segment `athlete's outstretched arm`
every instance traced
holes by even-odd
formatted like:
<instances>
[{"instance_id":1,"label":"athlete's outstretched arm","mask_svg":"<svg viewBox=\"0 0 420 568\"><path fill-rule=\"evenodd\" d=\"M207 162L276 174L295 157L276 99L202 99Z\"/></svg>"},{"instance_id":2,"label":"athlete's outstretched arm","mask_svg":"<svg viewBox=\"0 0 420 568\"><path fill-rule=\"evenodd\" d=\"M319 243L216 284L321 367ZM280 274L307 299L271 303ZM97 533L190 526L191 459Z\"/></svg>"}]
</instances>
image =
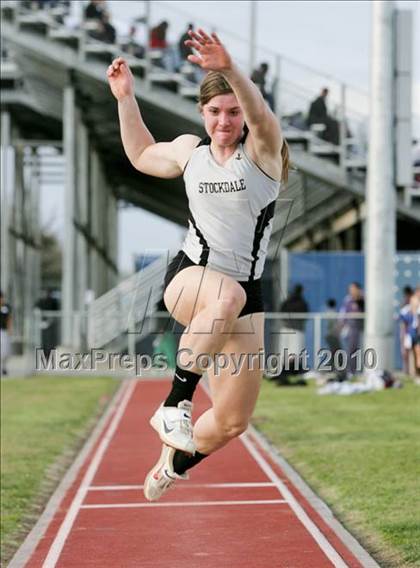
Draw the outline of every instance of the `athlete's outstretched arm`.
<instances>
[{"instance_id":1,"label":"athlete's outstretched arm","mask_svg":"<svg viewBox=\"0 0 420 568\"><path fill-rule=\"evenodd\" d=\"M197 32L189 31L191 39L184 42L196 50L200 55L189 55L188 59L192 62L197 64L206 70L220 71L224 76L232 88L244 113L245 121L253 138L254 143L268 153L275 155L280 151L283 142L280 125L274 113L270 110L257 86L245 75L240 71L215 33L210 36L201 29Z\"/></svg>"},{"instance_id":2,"label":"athlete's outstretched arm","mask_svg":"<svg viewBox=\"0 0 420 568\"><path fill-rule=\"evenodd\" d=\"M139 107L134 95L134 81L131 71L123 58L119 57L112 62L108 69L107 74L111 90L118 102L118 108L121 136L125 153L134 167L145 174L165 178L173 178L182 175L182 162L185 144L189 142L190 135L183 135L171 142L163 143L156 143L152 135L147 128L142 118Z\"/></svg>"}]
</instances>

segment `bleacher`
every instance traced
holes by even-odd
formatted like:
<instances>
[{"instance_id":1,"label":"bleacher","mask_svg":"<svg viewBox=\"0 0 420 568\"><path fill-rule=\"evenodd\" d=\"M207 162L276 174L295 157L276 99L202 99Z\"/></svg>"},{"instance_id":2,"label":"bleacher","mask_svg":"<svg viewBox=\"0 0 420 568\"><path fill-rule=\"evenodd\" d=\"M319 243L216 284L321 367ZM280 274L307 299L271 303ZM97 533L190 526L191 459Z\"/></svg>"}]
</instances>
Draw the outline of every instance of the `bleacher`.
<instances>
[{"instance_id":1,"label":"bleacher","mask_svg":"<svg viewBox=\"0 0 420 568\"><path fill-rule=\"evenodd\" d=\"M191 65L182 65L178 72L169 72L162 66L162 50L146 50L143 59L123 52L124 38L117 38L117 43L112 45L93 39L89 33L89 24L80 23L79 27L70 27L56 20L66 18L60 6L49 10L25 10L18 2L4 1L1 5L3 26L2 33L8 53L7 59L2 59L2 92L8 101L15 96L17 101L33 101L36 108L43 113L59 118L59 84L71 69L82 105L85 120L98 140L98 147L121 174L115 182L115 192L118 197L175 221L185 223L185 198L181 184L149 179L144 187L138 176L128 168L121 149L114 102L110 96L106 78L106 67L114 56L123 54L133 71L136 81L136 93L146 113L148 123L158 139L168 139L188 130L195 133L201 133L201 122L194 105L199 88L191 79ZM341 145L330 144L321 138L322 126L314 124L311 129L296 127L286 110L278 113L285 137L292 148L293 163L298 169L291 172L290 181L281 197L293 203L293 210L286 231L282 231L283 245L289 245L316 224L323 223L329 213L336 215L353 204L363 202L367 156L365 144L354 129L352 135L343 137ZM420 221L417 188L407 188L398 201L398 213L402 218ZM308 87L289 81L283 78L284 89L299 96L307 96ZM275 226L281 228L282 216L275 220ZM142 186L142 193L138 191L139 182ZM154 189L159 186L159 196ZM307 109L307 102L300 106ZM334 205L330 202L334 194Z\"/></svg>"}]
</instances>

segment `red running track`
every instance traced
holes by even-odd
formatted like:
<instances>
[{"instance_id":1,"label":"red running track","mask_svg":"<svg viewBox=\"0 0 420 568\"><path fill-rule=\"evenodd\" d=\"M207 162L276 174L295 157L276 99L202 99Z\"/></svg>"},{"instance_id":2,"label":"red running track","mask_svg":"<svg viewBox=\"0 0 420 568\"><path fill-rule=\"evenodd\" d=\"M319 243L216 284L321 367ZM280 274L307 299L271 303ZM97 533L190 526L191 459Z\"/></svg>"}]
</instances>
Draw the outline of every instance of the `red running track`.
<instances>
[{"instance_id":1,"label":"red running track","mask_svg":"<svg viewBox=\"0 0 420 568\"><path fill-rule=\"evenodd\" d=\"M26 564L26 568L99 568L173 568L177 566L188 568L293 568L362 567L359 562L286 477L284 473L251 435L243 435L190 471L190 481L180 482L157 503L148 503L143 496L142 484L146 474L159 456L161 443L147 421L168 391L169 382L165 380L133 381L125 382L112 413L105 424L99 437ZM211 404L203 389L199 389L194 400L196 418Z\"/></svg>"}]
</instances>

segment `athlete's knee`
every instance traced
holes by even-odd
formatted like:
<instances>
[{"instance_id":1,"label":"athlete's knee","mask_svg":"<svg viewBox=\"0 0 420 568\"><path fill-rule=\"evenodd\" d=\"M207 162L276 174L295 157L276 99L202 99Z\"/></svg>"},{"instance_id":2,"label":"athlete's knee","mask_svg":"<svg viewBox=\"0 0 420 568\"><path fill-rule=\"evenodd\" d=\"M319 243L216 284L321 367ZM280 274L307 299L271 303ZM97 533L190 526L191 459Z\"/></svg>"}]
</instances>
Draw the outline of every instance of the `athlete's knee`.
<instances>
[{"instance_id":1,"label":"athlete's knee","mask_svg":"<svg viewBox=\"0 0 420 568\"><path fill-rule=\"evenodd\" d=\"M246 293L240 285L236 285L238 286L233 286L220 297L216 303L216 308L219 316L225 319L230 319L237 318L239 314L243 308L246 302Z\"/></svg>"},{"instance_id":2,"label":"athlete's knee","mask_svg":"<svg viewBox=\"0 0 420 568\"><path fill-rule=\"evenodd\" d=\"M223 417L216 420L222 435L226 439L231 439L235 438L239 436L247 430L248 426L248 421L240 417Z\"/></svg>"}]
</instances>

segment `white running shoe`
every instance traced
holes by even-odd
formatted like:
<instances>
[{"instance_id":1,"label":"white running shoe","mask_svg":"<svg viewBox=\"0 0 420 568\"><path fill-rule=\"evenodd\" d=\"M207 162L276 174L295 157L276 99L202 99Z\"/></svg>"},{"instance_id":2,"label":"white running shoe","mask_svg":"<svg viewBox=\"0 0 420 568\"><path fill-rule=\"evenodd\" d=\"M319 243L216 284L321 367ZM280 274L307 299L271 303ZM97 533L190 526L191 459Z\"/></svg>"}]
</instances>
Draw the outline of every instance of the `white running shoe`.
<instances>
[{"instance_id":1,"label":"white running shoe","mask_svg":"<svg viewBox=\"0 0 420 568\"><path fill-rule=\"evenodd\" d=\"M179 402L177 407L166 407L162 404L157 410L150 420L150 424L158 433L162 442L167 445L193 455L196 449L193 439L193 431L191 414L193 405L189 400Z\"/></svg>"},{"instance_id":2,"label":"white running shoe","mask_svg":"<svg viewBox=\"0 0 420 568\"><path fill-rule=\"evenodd\" d=\"M173 468L173 457L175 453L175 449L164 444L162 450L159 460L146 476L143 490L146 499L150 501L157 501L166 491L170 489L177 479L187 480L189 478L187 473L180 475L175 472Z\"/></svg>"}]
</instances>

